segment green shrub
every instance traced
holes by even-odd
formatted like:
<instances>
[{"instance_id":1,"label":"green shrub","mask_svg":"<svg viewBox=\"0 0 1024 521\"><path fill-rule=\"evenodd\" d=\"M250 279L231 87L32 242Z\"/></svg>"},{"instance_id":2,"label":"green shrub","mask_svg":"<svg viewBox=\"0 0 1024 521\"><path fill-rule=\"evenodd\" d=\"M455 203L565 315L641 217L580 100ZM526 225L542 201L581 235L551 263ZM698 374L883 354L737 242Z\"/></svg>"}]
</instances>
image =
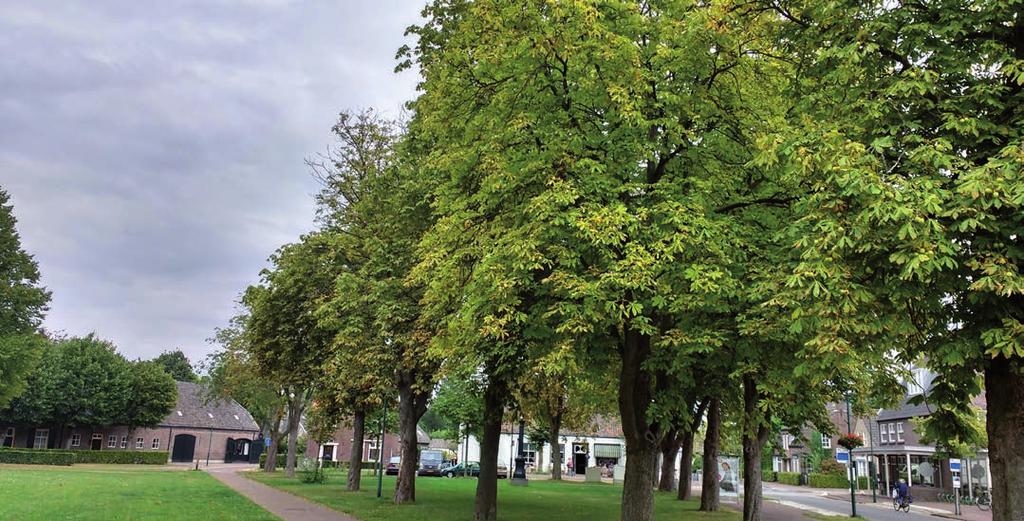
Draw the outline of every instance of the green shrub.
<instances>
[{"instance_id":1,"label":"green shrub","mask_svg":"<svg viewBox=\"0 0 1024 521\"><path fill-rule=\"evenodd\" d=\"M109 450L105 451L101 450L74 450L75 463L106 464L134 464L163 465L167 463L168 459L168 453L160 451L145 451Z\"/></svg>"},{"instance_id":2,"label":"green shrub","mask_svg":"<svg viewBox=\"0 0 1024 521\"><path fill-rule=\"evenodd\" d=\"M288 463L287 459L289 455L278 452L278 468L284 469L286 464ZM259 469L266 469L266 452L262 452L264 453L259 454Z\"/></svg>"},{"instance_id":3,"label":"green shrub","mask_svg":"<svg viewBox=\"0 0 1024 521\"><path fill-rule=\"evenodd\" d=\"M827 474L817 473L809 474L809 486L816 488L841 488L845 489L849 488L850 484L849 480L844 475L832 473Z\"/></svg>"},{"instance_id":4,"label":"green shrub","mask_svg":"<svg viewBox=\"0 0 1024 521\"><path fill-rule=\"evenodd\" d=\"M0 449L0 463L19 464L52 465L58 465L71 466L75 461L75 455L70 451L46 449L6 449Z\"/></svg>"},{"instance_id":5,"label":"green shrub","mask_svg":"<svg viewBox=\"0 0 1024 521\"><path fill-rule=\"evenodd\" d=\"M870 488L869 479L867 476L859 476L858 479L858 485L860 489L868 489Z\"/></svg>"},{"instance_id":6,"label":"green shrub","mask_svg":"<svg viewBox=\"0 0 1024 521\"><path fill-rule=\"evenodd\" d=\"M799 473L785 472L777 472L776 475L776 479L779 483L791 485L799 485Z\"/></svg>"},{"instance_id":7,"label":"green shrub","mask_svg":"<svg viewBox=\"0 0 1024 521\"><path fill-rule=\"evenodd\" d=\"M325 475L318 461L310 458L303 457L298 460L296 471L297 470L302 482L307 483L321 483L325 481Z\"/></svg>"},{"instance_id":8,"label":"green shrub","mask_svg":"<svg viewBox=\"0 0 1024 521\"><path fill-rule=\"evenodd\" d=\"M762 480L766 482L778 482L778 473L773 471L767 471L763 473Z\"/></svg>"}]
</instances>

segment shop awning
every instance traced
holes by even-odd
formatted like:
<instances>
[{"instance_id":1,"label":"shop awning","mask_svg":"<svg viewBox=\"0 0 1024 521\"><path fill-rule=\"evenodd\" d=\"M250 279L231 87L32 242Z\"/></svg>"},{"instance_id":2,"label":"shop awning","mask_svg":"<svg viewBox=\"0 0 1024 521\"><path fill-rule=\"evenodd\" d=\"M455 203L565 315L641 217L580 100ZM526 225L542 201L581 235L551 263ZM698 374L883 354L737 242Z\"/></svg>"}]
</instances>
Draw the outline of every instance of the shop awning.
<instances>
[{"instance_id":1,"label":"shop awning","mask_svg":"<svg viewBox=\"0 0 1024 521\"><path fill-rule=\"evenodd\" d=\"M621 446L616 444L594 444L594 458L621 458Z\"/></svg>"}]
</instances>

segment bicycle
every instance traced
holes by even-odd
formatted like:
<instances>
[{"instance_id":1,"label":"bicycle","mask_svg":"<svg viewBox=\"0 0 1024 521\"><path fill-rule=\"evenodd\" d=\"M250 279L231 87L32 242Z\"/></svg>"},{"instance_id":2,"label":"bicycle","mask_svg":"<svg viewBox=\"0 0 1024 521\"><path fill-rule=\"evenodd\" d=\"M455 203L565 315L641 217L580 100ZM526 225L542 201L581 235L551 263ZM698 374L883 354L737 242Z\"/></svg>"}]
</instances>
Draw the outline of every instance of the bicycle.
<instances>
[{"instance_id":1,"label":"bicycle","mask_svg":"<svg viewBox=\"0 0 1024 521\"><path fill-rule=\"evenodd\" d=\"M910 504L913 498L909 497L901 498L897 497L893 498L893 506L894 510L898 512L901 510L909 514Z\"/></svg>"},{"instance_id":2,"label":"bicycle","mask_svg":"<svg viewBox=\"0 0 1024 521\"><path fill-rule=\"evenodd\" d=\"M991 497L987 491L981 491L975 498L975 503L978 508L983 511L987 511L991 506Z\"/></svg>"}]
</instances>

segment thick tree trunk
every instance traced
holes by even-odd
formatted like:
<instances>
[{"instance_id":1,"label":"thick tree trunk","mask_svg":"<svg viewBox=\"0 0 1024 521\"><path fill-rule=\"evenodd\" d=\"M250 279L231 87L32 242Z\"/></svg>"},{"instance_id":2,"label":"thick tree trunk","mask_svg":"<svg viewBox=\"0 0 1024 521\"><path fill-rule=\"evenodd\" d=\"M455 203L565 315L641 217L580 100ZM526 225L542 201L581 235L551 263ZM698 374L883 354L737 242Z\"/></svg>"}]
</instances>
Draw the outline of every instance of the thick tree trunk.
<instances>
[{"instance_id":1,"label":"thick tree trunk","mask_svg":"<svg viewBox=\"0 0 1024 521\"><path fill-rule=\"evenodd\" d=\"M626 465L621 508L621 519L633 521L652 521L653 515L654 483L659 442L657 427L650 424L646 415L652 399L652 376L644 367L651 353L650 337L628 328L624 335L620 353L622 359L619 389L619 408L626 445Z\"/></svg>"},{"instance_id":2,"label":"thick tree trunk","mask_svg":"<svg viewBox=\"0 0 1024 521\"><path fill-rule=\"evenodd\" d=\"M475 521L497 521L497 470L501 425L505 402L505 387L502 383L491 380L484 391L484 413L481 446L481 453L479 477L477 483L475 503Z\"/></svg>"},{"instance_id":3,"label":"thick tree trunk","mask_svg":"<svg viewBox=\"0 0 1024 521\"><path fill-rule=\"evenodd\" d=\"M347 490L352 491L356 491L360 490L364 440L365 436L365 425L366 413L362 409L354 412L352 420L353 432L353 437L349 461L349 467L347 485Z\"/></svg>"},{"instance_id":4,"label":"thick tree trunk","mask_svg":"<svg viewBox=\"0 0 1024 521\"><path fill-rule=\"evenodd\" d=\"M278 413L275 418L269 432L271 440L271 443L267 451L267 456L264 467L264 472L275 472L277 467L278 446L279 446L281 434L280 427L282 419L282 415Z\"/></svg>"},{"instance_id":5,"label":"thick tree trunk","mask_svg":"<svg viewBox=\"0 0 1024 521\"><path fill-rule=\"evenodd\" d=\"M562 479L561 473L562 447L560 440L560 428L562 420L562 413L560 412L551 416L549 424L551 435L551 462L552 466L551 473L551 479L556 481Z\"/></svg>"},{"instance_id":6,"label":"thick tree trunk","mask_svg":"<svg viewBox=\"0 0 1024 521\"><path fill-rule=\"evenodd\" d=\"M275 472L277 465L277 457L279 437L276 433L271 433L271 443L267 450L267 457L265 461L264 468L264 472Z\"/></svg>"},{"instance_id":7,"label":"thick tree trunk","mask_svg":"<svg viewBox=\"0 0 1024 521\"><path fill-rule=\"evenodd\" d=\"M991 485L993 521L1024 521L1024 426L1024 360L999 357L991 360L985 371L985 385L987 400L986 428L988 436L992 480Z\"/></svg>"},{"instance_id":8,"label":"thick tree trunk","mask_svg":"<svg viewBox=\"0 0 1024 521\"><path fill-rule=\"evenodd\" d=\"M681 452L679 477L677 497L680 500L687 500L691 499L692 495L691 479L693 467L693 445L695 436L693 431L687 431L683 436L681 447Z\"/></svg>"},{"instance_id":9,"label":"thick tree trunk","mask_svg":"<svg viewBox=\"0 0 1024 521\"><path fill-rule=\"evenodd\" d=\"M760 396L753 376L748 374L743 377L744 399L744 434L742 438L743 454L744 497L743 504L743 521L760 521L762 498L762 454L769 432L764 414L759 406Z\"/></svg>"},{"instance_id":10,"label":"thick tree trunk","mask_svg":"<svg viewBox=\"0 0 1024 521\"><path fill-rule=\"evenodd\" d=\"M676 486L676 460L680 446L680 437L677 431L673 430L663 440L661 446L661 458L660 481L658 486L658 490L668 492L675 490Z\"/></svg>"},{"instance_id":11,"label":"thick tree trunk","mask_svg":"<svg viewBox=\"0 0 1024 521\"><path fill-rule=\"evenodd\" d=\"M301 419L303 398L301 393L295 393L294 397L290 398L288 405L288 451L286 461L286 475L289 477L294 477L297 458L297 443L299 426Z\"/></svg>"},{"instance_id":12,"label":"thick tree trunk","mask_svg":"<svg viewBox=\"0 0 1024 521\"><path fill-rule=\"evenodd\" d=\"M415 481L419 458L416 427L418 422L425 412L429 396L418 390L416 384L419 378L414 374L406 372L399 375L399 406L400 466L394 497L394 503L399 504L415 502Z\"/></svg>"},{"instance_id":13,"label":"thick tree trunk","mask_svg":"<svg viewBox=\"0 0 1024 521\"><path fill-rule=\"evenodd\" d=\"M712 398L708 406L708 413L707 426L704 443L702 491L700 510L706 512L717 511L719 507L718 459L721 420L720 401L716 398Z\"/></svg>"}]
</instances>

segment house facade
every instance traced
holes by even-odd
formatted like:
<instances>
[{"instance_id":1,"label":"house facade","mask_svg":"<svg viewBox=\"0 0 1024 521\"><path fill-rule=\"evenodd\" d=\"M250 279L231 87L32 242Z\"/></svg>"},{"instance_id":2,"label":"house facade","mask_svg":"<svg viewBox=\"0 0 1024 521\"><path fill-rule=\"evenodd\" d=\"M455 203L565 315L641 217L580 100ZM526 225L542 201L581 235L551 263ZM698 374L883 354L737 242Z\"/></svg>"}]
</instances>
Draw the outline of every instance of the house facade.
<instances>
[{"instance_id":1,"label":"house facade","mask_svg":"<svg viewBox=\"0 0 1024 521\"><path fill-rule=\"evenodd\" d=\"M342 425L335 432L330 439L321 443L310 439L307 443L306 454L326 462L337 461L348 462L351 455L354 441L353 430L351 426ZM378 461L381 457L386 462L392 457L400 456L401 450L401 443L398 433L386 432L382 440L379 440L379 434L368 422L363 442L362 458L364 462ZM427 448L431 441L429 436L417 426L417 445L421 450Z\"/></svg>"},{"instance_id":2,"label":"house facade","mask_svg":"<svg viewBox=\"0 0 1024 521\"><path fill-rule=\"evenodd\" d=\"M568 472L568 464L571 460L575 472L582 474L587 467L602 467L606 475L611 476L613 467L625 463L625 440L619 424L611 418L598 417L589 429L577 431L567 430L560 432L558 442L561 448L561 461L552 461L552 444L532 442L526 434L522 447L528 469L550 472L555 465L559 465L563 472ZM502 425L498 453L498 462L507 465L510 470L515 467L515 456L519 453L518 424L507 423ZM470 461L480 462L480 445L475 436L471 435L460 442L457 451L461 459L464 455Z\"/></svg>"},{"instance_id":3,"label":"house facade","mask_svg":"<svg viewBox=\"0 0 1024 521\"><path fill-rule=\"evenodd\" d=\"M259 428L248 411L232 400L208 399L204 385L177 381L178 399L170 414L157 427L132 429L124 426L105 426L101 427L44 425L0 425L0 446L43 449L163 451L172 462L222 461L227 462L255 461L262 449L259 437Z\"/></svg>"}]
</instances>

